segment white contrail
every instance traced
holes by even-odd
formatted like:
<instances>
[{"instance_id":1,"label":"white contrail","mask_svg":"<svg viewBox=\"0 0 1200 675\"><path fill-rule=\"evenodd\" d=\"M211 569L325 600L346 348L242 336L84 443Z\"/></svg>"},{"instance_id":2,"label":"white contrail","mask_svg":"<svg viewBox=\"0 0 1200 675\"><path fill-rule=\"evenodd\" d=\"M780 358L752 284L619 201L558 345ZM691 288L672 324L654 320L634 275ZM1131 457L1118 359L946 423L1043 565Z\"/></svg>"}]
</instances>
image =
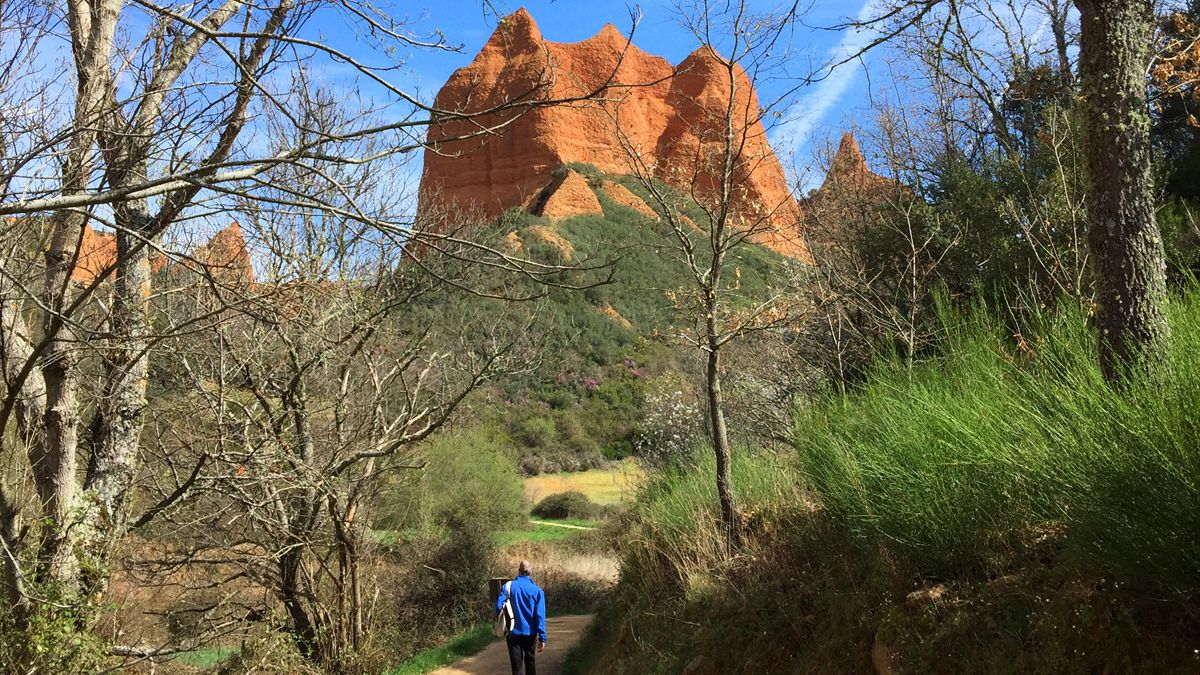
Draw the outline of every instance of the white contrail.
<instances>
[{"instance_id":1,"label":"white contrail","mask_svg":"<svg viewBox=\"0 0 1200 675\"><path fill-rule=\"evenodd\" d=\"M850 61L838 67L827 77L816 84L809 93L804 96L788 110L786 117L790 120L780 134L779 145L797 154L805 148L814 129L823 119L827 113L837 105L859 75L858 65ZM827 63L839 63L853 56L865 48L873 37L873 31L862 29L850 29L830 52ZM866 0L857 14L857 20L861 22L876 16L882 0Z\"/></svg>"}]
</instances>

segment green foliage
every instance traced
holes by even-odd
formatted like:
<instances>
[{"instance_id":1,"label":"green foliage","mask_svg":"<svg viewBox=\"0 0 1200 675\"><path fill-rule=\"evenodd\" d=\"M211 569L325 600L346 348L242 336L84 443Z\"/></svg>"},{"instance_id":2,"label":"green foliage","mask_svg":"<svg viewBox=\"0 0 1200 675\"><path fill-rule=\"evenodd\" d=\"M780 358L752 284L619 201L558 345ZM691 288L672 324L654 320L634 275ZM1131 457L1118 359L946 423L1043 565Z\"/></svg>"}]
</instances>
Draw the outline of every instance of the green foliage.
<instances>
[{"instance_id":1,"label":"green foliage","mask_svg":"<svg viewBox=\"0 0 1200 675\"><path fill-rule=\"evenodd\" d=\"M503 547L522 542L537 543L559 542L578 538L589 533L590 529L598 527L595 521L577 520L569 523L588 529L581 529L562 527L549 523L531 522L528 528L508 531L497 533L497 545Z\"/></svg>"},{"instance_id":2,"label":"green foliage","mask_svg":"<svg viewBox=\"0 0 1200 675\"><path fill-rule=\"evenodd\" d=\"M525 304L503 303L441 288L424 293L405 319L418 329L434 326L440 334L492 337L470 329L471 321L481 315L500 316L528 337L525 354L541 354L541 366L497 382L481 405L481 425L491 429L500 444L511 447L525 474L594 468L635 453L646 397L645 378L687 367L691 351L662 336L693 328L695 317L676 308L678 293L695 284L682 261L672 253L674 236L641 213L615 203L600 190L596 191L605 213L550 221L515 207L504 212L494 225L472 234L474 239L505 249L512 245L503 241L513 233L520 242L520 255L541 264L579 266L581 270L554 272L549 280L564 286L542 285L520 275L497 274L491 267L465 285L511 296L538 298ZM765 298L785 259L762 247L747 243L731 255L737 273L726 275L731 310ZM644 187L630 177L605 175L589 165L567 165L597 183L600 179L619 182L653 205ZM547 231L570 243L570 260L547 235ZM410 528L389 522L380 529L402 530ZM687 212L697 222L703 222L703 215L694 209Z\"/></svg>"},{"instance_id":3,"label":"green foliage","mask_svg":"<svg viewBox=\"0 0 1200 675\"><path fill-rule=\"evenodd\" d=\"M601 515L603 508L591 501L584 493L577 491L569 491L548 496L535 505L531 512L534 517L553 519L591 519Z\"/></svg>"},{"instance_id":4,"label":"green foliage","mask_svg":"<svg viewBox=\"0 0 1200 675\"><path fill-rule=\"evenodd\" d=\"M640 491L637 499L629 509L630 530L624 537L622 575L639 579L638 586L673 588L685 594L705 592L717 580L708 573L722 564L728 558L714 480L715 462L711 450L701 449L697 466L685 471L670 471L661 473ZM778 457L737 447L733 452L731 470L740 508L747 514L767 512L785 505L803 501L797 479L791 466Z\"/></svg>"},{"instance_id":5,"label":"green foliage","mask_svg":"<svg viewBox=\"0 0 1200 675\"><path fill-rule=\"evenodd\" d=\"M585 176L598 176L603 174L594 164L582 162L569 162L564 164L554 171L554 175L564 175L566 171L573 170Z\"/></svg>"},{"instance_id":6,"label":"green foliage","mask_svg":"<svg viewBox=\"0 0 1200 675\"><path fill-rule=\"evenodd\" d=\"M460 633L444 644L421 652L388 673L390 675L421 675L475 654L498 639L492 634L491 625L480 625Z\"/></svg>"},{"instance_id":7,"label":"green foliage","mask_svg":"<svg viewBox=\"0 0 1200 675\"><path fill-rule=\"evenodd\" d=\"M716 672L745 667L799 672L856 671L877 640L897 651L896 661L921 672L998 663L1012 667L976 668L984 672L1056 672L1100 669L1113 663L1157 663L1164 673L1180 667L1179 650L1147 646L1147 635L1164 645L1188 639L1200 587L1200 549L1191 533L1200 528L1200 458L1195 445L1200 427L1200 291L1192 288L1170 305L1173 339L1169 370L1150 382L1130 382L1114 390L1098 371L1093 335L1083 310L1071 307L1031 318L1016 335L988 310L942 311L940 354L910 369L902 357L877 362L860 390L814 402L796 414L796 459L735 451L734 480L747 515L745 549L732 559L722 545L710 460L696 471L664 473L643 490L628 514L622 549L622 581L573 663L614 673L677 672L698 655ZM747 637L729 645L696 616L728 616L717 629ZM934 588L941 601L907 597L925 586Z\"/></svg>"},{"instance_id":8,"label":"green foliage","mask_svg":"<svg viewBox=\"0 0 1200 675\"><path fill-rule=\"evenodd\" d=\"M1047 538L1062 549L1063 558L1085 577L1105 577L1136 588L1191 597L1200 591L1200 548L1189 534L1200 527L1200 456L1194 451L1200 416L1200 294L1194 288L1171 305L1173 337L1170 370L1154 382L1131 383L1118 391L1106 384L1098 368L1093 337L1080 310L1069 309L1043 318L1014 343L987 312L977 311L947 323L944 356L908 372L898 363L880 367L861 392L808 408L798 419L796 437L803 469L826 512L867 555L880 556L915 578L972 578L1001 573Z\"/></svg>"},{"instance_id":9,"label":"green foliage","mask_svg":"<svg viewBox=\"0 0 1200 675\"><path fill-rule=\"evenodd\" d=\"M11 613L0 614L0 673L40 673L97 672L101 670L106 646L96 632L79 630L80 615L76 612L36 602L24 627L15 626Z\"/></svg>"},{"instance_id":10,"label":"green foliage","mask_svg":"<svg viewBox=\"0 0 1200 675\"><path fill-rule=\"evenodd\" d=\"M475 525L466 524L451 531L450 538L434 550L425 563L426 567L439 571L418 584L408 600L411 606L424 609L426 614L439 616L437 620L448 626L458 626L475 622L487 614L480 609L480 598L487 598L487 581L495 567L494 558L496 547L493 533Z\"/></svg>"},{"instance_id":11,"label":"green foliage","mask_svg":"<svg viewBox=\"0 0 1200 675\"><path fill-rule=\"evenodd\" d=\"M413 475L402 474L395 485L379 497L376 525L381 530L403 530L431 533L446 529L481 528L486 531L505 530L525 521L526 509L520 476L500 437L484 429L474 428L458 433L443 434L424 444L418 452L426 467Z\"/></svg>"},{"instance_id":12,"label":"green foliage","mask_svg":"<svg viewBox=\"0 0 1200 675\"><path fill-rule=\"evenodd\" d=\"M170 659L196 669L210 670L227 660L239 652L238 647L210 647L188 651L174 656Z\"/></svg>"},{"instance_id":13,"label":"green foliage","mask_svg":"<svg viewBox=\"0 0 1200 675\"><path fill-rule=\"evenodd\" d=\"M513 439L527 447L533 448L546 446L556 438L556 429L554 421L545 417L529 416L524 419L512 429Z\"/></svg>"},{"instance_id":14,"label":"green foliage","mask_svg":"<svg viewBox=\"0 0 1200 675\"><path fill-rule=\"evenodd\" d=\"M1162 231L1168 270L1172 278L1178 282L1192 281L1200 272L1200 202L1193 200L1174 199L1162 205L1157 214L1157 221Z\"/></svg>"}]
</instances>

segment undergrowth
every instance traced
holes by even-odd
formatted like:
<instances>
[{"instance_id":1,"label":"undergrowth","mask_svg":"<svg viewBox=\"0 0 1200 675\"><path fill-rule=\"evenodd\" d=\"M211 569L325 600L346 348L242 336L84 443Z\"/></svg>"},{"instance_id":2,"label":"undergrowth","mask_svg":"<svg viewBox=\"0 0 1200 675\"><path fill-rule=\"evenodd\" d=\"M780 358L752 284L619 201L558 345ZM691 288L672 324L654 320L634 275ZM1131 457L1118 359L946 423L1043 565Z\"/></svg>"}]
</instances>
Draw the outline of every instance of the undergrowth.
<instances>
[{"instance_id":1,"label":"undergrowth","mask_svg":"<svg viewBox=\"0 0 1200 675\"><path fill-rule=\"evenodd\" d=\"M796 437L802 471L827 514L854 543L873 552L881 548L909 575L924 578L977 578L1002 573L1038 540L1052 540L1061 550L1061 560L1078 574L1109 578L1154 593L1191 597L1200 591L1200 544L1193 535L1200 528L1200 296L1194 291L1172 303L1172 350L1163 376L1114 388L1100 374L1093 335L1080 311L1067 310L1042 320L1024 337L1014 340L987 314L977 311L947 324L943 357L908 372L895 363L879 369L860 393L811 407L799 415Z\"/></svg>"},{"instance_id":2,"label":"undergrowth","mask_svg":"<svg viewBox=\"0 0 1200 675\"><path fill-rule=\"evenodd\" d=\"M892 672L1025 672L1174 671L1197 666L1195 614L1200 582L1200 457L1200 292L1193 290L1173 300L1170 309L1172 340L1168 363L1153 380L1110 386L1099 373L1093 335L1083 311L1069 308L1026 321L1016 333L988 312L944 313L939 355L909 369L902 359L881 359L859 389L805 405L796 415L795 455L780 456L742 451L734 457L734 484L747 515L745 548L730 556L722 541L710 463L654 479L629 510L619 586L588 639L572 658L572 672L695 672L862 672L885 667Z\"/></svg>"}]
</instances>

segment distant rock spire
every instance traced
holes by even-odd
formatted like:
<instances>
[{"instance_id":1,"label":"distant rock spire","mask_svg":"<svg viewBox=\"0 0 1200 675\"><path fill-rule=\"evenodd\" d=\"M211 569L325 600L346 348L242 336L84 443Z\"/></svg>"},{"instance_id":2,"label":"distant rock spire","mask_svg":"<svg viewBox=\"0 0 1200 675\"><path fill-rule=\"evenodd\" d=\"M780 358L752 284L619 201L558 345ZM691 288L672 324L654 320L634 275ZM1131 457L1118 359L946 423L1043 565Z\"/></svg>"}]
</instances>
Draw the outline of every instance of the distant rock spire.
<instances>
[{"instance_id":1,"label":"distant rock spire","mask_svg":"<svg viewBox=\"0 0 1200 675\"><path fill-rule=\"evenodd\" d=\"M492 35L484 46L484 50L500 51L509 55L517 55L539 50L543 41L539 28L533 18L525 8L521 8L501 19Z\"/></svg>"},{"instance_id":2,"label":"distant rock spire","mask_svg":"<svg viewBox=\"0 0 1200 675\"><path fill-rule=\"evenodd\" d=\"M837 150L832 161L829 173L830 176L842 176L862 174L868 172L867 162L852 132L847 131L842 137Z\"/></svg>"}]
</instances>

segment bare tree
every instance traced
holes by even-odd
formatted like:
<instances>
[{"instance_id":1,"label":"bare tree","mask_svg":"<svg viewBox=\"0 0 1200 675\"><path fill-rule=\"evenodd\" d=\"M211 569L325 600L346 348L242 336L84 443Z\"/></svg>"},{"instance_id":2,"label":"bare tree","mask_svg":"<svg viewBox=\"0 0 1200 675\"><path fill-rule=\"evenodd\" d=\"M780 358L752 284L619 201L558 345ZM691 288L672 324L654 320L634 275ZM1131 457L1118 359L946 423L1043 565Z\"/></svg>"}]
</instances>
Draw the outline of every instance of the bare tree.
<instances>
[{"instance_id":1,"label":"bare tree","mask_svg":"<svg viewBox=\"0 0 1200 675\"><path fill-rule=\"evenodd\" d=\"M273 190L272 171L288 170L322 176L331 193L345 191L332 167L386 167L424 145L424 129L434 120L487 118L462 136L495 134L532 108L562 103L544 95L552 81L548 73L511 100L471 113L434 108L389 81L397 50L454 48L438 31L424 37L376 6L354 0L283 1L256 6L241 0L159 3L143 0L73 0L63 6L6 3L0 11L27 8L20 40L6 22L2 55L29 79L2 78L0 214L8 217L0 278L0 365L5 377L0 406L0 437L8 466L0 489L0 532L4 533L4 602L20 629L37 610L78 616L77 625L85 628L108 578L107 566L133 524L142 522L131 511L137 488L154 353L172 334L213 328L230 315L223 306L178 322L155 323L154 303L176 289L155 287L154 269L187 261L188 251L169 248L187 226L203 229L240 204L259 201L356 223L392 243L395 256L410 256L418 240L470 262L539 279L561 270L517 261L502 251L464 241L458 228L422 229L400 203L368 207L353 200ZM294 98L315 90L310 73L328 63L349 64L355 78L376 88L388 103L385 110L347 96L335 127L313 125ZM307 38L305 28L315 17L343 19L354 50ZM46 238L44 266L26 264L36 245L25 246L18 232ZM267 119L292 131L283 142L265 143ZM52 52L69 46L68 70L54 71ZM258 301L243 294L223 294L223 301L237 305ZM43 30L57 22L66 27L65 36ZM368 64L357 36L378 60ZM55 98L59 81L73 84ZM571 100L584 100L597 92L582 92ZM114 234L97 234L102 224Z\"/></svg>"},{"instance_id":2,"label":"bare tree","mask_svg":"<svg viewBox=\"0 0 1200 675\"><path fill-rule=\"evenodd\" d=\"M158 490L163 503L186 486L189 498L163 511L157 528L173 530L174 549L166 556L142 556L136 563L163 584L166 570L183 566L193 570L188 579L226 578L267 590L267 598L245 606L230 602L220 609L227 614L279 615L305 658L333 671L347 670L366 643L379 591L370 570L370 504L388 475L422 468L412 455L413 446L445 424L460 403L484 380L501 372L520 338L499 324L491 328L487 345L466 343L470 331L448 319L440 326L420 326L405 318L406 308L428 283L418 278L355 275L344 269L333 280L296 269L326 267L330 261L299 255L286 265L288 282L256 293L253 310L176 341L170 365L201 404L191 423L199 430L210 430L210 441L194 445L192 485L168 478ZM186 454L168 437L157 451L178 459ZM195 302L211 292L203 286L187 304L204 313ZM395 244L376 250L380 256L399 253ZM292 226L265 236L290 237ZM362 246L350 246L347 254L360 254ZM477 329L484 317L470 317ZM404 275L424 276L410 268Z\"/></svg>"},{"instance_id":3,"label":"bare tree","mask_svg":"<svg viewBox=\"0 0 1200 675\"><path fill-rule=\"evenodd\" d=\"M777 326L799 306L779 283L764 297L748 298L739 284L738 253L747 245L773 239L802 252L794 200L790 194L780 196L777 203L758 203L745 184L756 173L782 176L782 169L767 143L764 123L782 115L783 98L763 106L756 97L754 84L777 72L789 54L785 34L800 16L796 7L773 14L753 13L745 2L720 5L700 1L678 6L680 21L703 45L678 67L678 71L707 84L704 89L676 102L688 117L687 132L659 151L664 157L651 157L627 137L619 135L633 173L660 212L666 250L681 262L693 284L676 295L676 305L695 320L695 331L686 339L702 353L708 434L716 460L716 483L727 544L735 549L742 541L742 518L731 473L731 451L723 357L729 343L748 332ZM614 109L620 130L620 107Z\"/></svg>"}]
</instances>

